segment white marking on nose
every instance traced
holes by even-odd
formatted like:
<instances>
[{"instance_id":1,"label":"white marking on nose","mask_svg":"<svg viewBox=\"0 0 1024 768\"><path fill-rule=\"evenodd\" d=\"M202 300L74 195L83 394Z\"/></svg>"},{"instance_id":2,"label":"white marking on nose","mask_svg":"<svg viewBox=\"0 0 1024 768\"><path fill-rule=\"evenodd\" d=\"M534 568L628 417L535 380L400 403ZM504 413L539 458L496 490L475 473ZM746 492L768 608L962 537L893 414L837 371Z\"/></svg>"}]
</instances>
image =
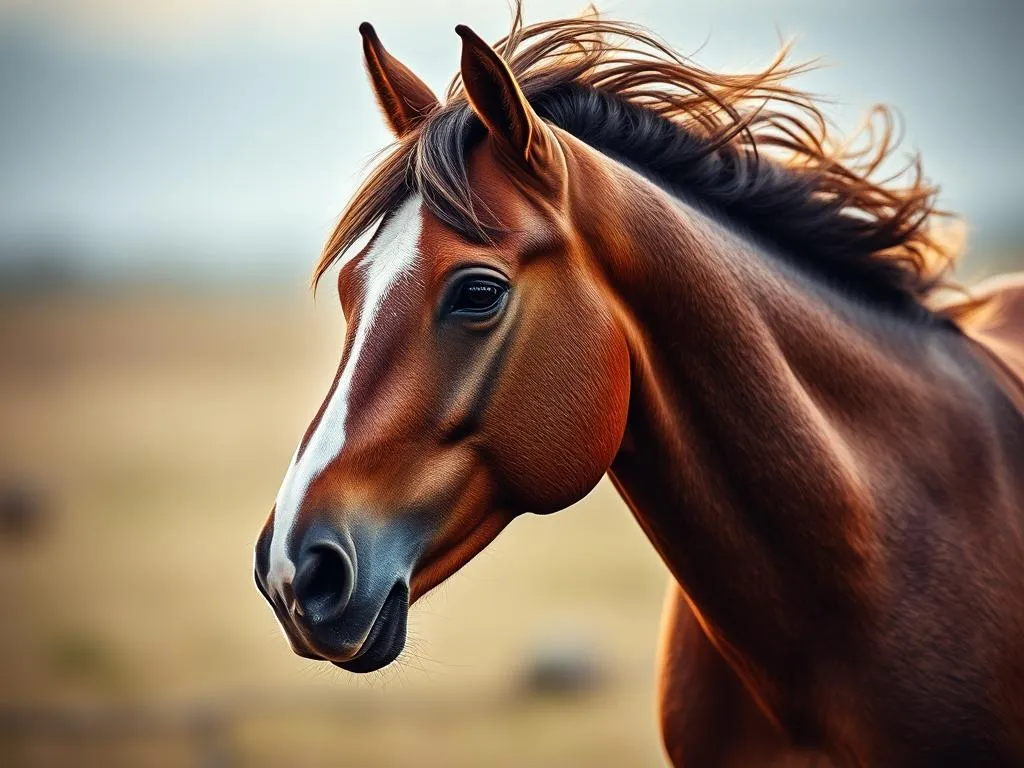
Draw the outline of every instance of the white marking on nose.
<instances>
[{"instance_id":1,"label":"white marking on nose","mask_svg":"<svg viewBox=\"0 0 1024 768\"><path fill-rule=\"evenodd\" d=\"M401 274L412 267L416 260L421 229L421 196L415 195L402 205L386 223L358 267L365 271L365 292L354 339L338 383L320 419L301 454L297 448L276 499L270 554L268 589L272 596L276 593L284 599L283 587L294 579L295 567L288 554L288 543L296 518L311 484L332 461L341 454L345 441L345 430L351 386L359 358L384 299Z\"/></svg>"}]
</instances>

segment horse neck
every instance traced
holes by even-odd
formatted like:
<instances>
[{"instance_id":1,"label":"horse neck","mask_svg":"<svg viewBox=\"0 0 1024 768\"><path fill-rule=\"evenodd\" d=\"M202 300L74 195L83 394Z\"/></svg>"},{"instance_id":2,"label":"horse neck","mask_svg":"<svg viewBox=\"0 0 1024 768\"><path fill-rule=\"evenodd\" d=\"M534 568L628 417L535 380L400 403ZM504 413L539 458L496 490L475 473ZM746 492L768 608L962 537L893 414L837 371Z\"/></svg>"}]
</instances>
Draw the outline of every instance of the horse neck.
<instances>
[{"instance_id":1,"label":"horse neck","mask_svg":"<svg viewBox=\"0 0 1024 768\"><path fill-rule=\"evenodd\" d=\"M870 489L864 485L860 462L876 438L885 441L886 419L906 418L906 408L927 407L931 397L921 389L930 344L910 322L866 320L853 306L838 310L821 299L807 280L627 170L602 170L610 177L584 185L591 198L600 190L588 233L602 279L629 339L633 375L630 410L624 442L610 470L612 480L687 595L712 640L765 688L806 648L805 642L825 611L838 630L845 619L856 621L873 577L878 510Z\"/></svg>"}]
</instances>

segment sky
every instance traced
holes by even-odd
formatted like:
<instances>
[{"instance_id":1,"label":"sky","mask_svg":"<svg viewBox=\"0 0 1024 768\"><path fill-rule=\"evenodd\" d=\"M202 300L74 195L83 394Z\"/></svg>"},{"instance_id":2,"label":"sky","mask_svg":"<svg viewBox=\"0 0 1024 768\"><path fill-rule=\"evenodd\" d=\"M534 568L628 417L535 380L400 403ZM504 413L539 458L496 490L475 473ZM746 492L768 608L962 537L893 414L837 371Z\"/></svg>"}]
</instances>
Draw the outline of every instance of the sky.
<instances>
[{"instance_id":1,"label":"sky","mask_svg":"<svg viewBox=\"0 0 1024 768\"><path fill-rule=\"evenodd\" d=\"M55 260L94 276L187 274L205 279L269 278L303 282L335 219L376 153L390 141L365 82L357 24L372 20L386 45L440 93L457 68L459 48L453 25L466 22L490 40L506 32L510 12L504 0L439 2L311 0L188 0L137 2L126 0L0 0L0 268L37 259ZM731 71L764 65L782 38L796 37L798 58L822 57L824 66L799 84L832 100L827 112L848 131L876 101L895 105L904 116L907 150L920 150L927 175L942 186L942 204L965 215L975 249L1001 247L1024 240L1019 213L1024 163L1021 135L1024 3L1007 0L804 1L793 0L621 0L597 5L604 14L645 24L704 65ZM581 2L525 0L527 22L577 13Z\"/></svg>"}]
</instances>

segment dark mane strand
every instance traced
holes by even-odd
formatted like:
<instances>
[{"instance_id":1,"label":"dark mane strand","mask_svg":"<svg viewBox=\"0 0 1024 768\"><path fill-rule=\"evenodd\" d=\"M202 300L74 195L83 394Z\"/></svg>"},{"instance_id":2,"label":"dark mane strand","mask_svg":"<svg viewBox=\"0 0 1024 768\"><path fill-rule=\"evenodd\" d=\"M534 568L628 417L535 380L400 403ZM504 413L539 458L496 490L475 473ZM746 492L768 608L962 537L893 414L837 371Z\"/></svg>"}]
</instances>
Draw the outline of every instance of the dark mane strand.
<instances>
[{"instance_id":1,"label":"dark mane strand","mask_svg":"<svg viewBox=\"0 0 1024 768\"><path fill-rule=\"evenodd\" d=\"M842 288L895 309L921 314L934 292L952 286L945 278L957 254L937 236L936 188L923 179L917 157L895 177L875 178L899 145L890 110L876 106L861 136L863 146L840 141L811 96L785 83L808 66L787 64L787 47L763 71L748 75L712 73L693 64L650 33L631 24L604 20L594 15L523 26L518 6L511 34L494 46L504 55L533 108L543 118L591 146L637 168L665 187L707 207L778 248L780 254ZM485 135L456 78L449 88L447 103L393 149L358 190L326 245L314 276L314 285L345 250L412 191L420 192L431 213L470 240L487 241L493 222L468 186L467 153Z\"/></svg>"}]
</instances>

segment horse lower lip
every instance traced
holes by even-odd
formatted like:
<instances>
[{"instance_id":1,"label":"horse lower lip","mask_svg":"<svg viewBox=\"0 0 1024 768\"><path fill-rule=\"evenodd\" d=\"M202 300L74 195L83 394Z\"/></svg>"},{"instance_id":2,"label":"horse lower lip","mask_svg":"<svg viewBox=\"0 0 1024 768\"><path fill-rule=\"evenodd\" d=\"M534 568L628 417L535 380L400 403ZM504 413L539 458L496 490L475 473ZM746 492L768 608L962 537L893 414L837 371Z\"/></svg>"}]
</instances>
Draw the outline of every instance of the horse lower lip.
<instances>
[{"instance_id":1,"label":"horse lower lip","mask_svg":"<svg viewBox=\"0 0 1024 768\"><path fill-rule=\"evenodd\" d=\"M397 584L391 590L360 651L356 657L344 662L332 662L337 666L347 671L360 673L374 671L383 667L395 660L404 648L406 629L408 591L403 584Z\"/></svg>"}]
</instances>

